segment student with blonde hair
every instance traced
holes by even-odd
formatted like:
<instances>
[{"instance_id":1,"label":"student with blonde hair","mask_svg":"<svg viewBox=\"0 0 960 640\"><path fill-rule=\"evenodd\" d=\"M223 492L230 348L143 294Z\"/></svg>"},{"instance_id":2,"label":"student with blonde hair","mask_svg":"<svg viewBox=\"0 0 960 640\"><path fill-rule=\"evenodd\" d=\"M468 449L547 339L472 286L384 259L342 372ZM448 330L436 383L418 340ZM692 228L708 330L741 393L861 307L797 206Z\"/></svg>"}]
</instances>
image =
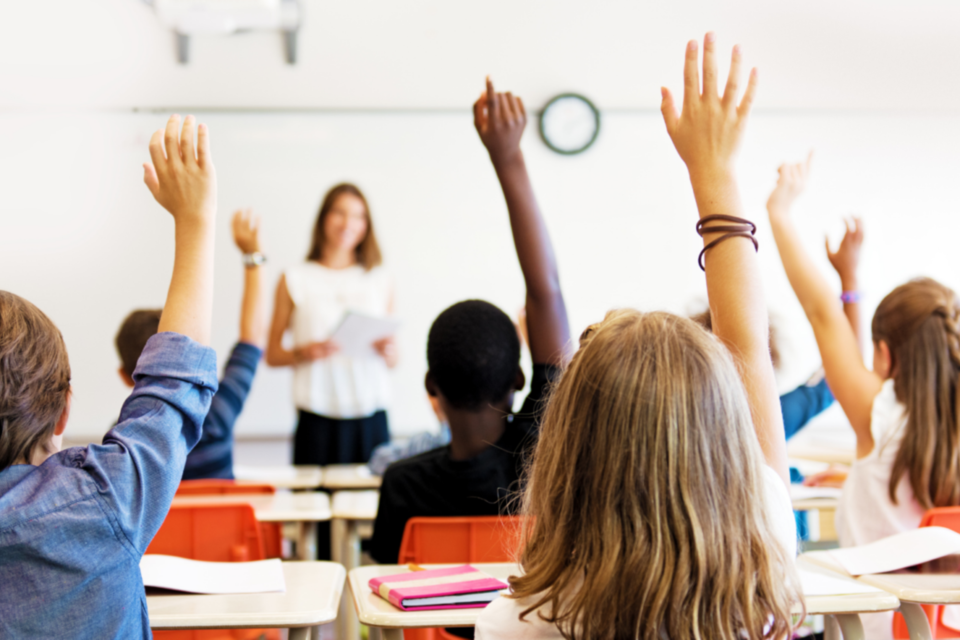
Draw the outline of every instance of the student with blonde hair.
<instances>
[{"instance_id":1,"label":"student with blonde hair","mask_svg":"<svg viewBox=\"0 0 960 640\"><path fill-rule=\"evenodd\" d=\"M767 342L768 322L750 222L743 220L733 164L757 85L754 72L739 104L737 98L741 56L734 47L730 74L722 98L718 94L714 35L704 38L702 95L696 41L687 44L683 112L678 116L671 93L663 89L663 115L672 141L688 169L698 207L714 336L689 319L662 312L613 311L582 334L580 348L556 386L546 408L523 499L524 544L520 559L524 575L510 578L512 596L494 601L478 618L477 638L668 639L716 638L725 640L789 638L793 624L789 608L801 598L792 559L796 551L796 532L786 485L788 473L781 415Z\"/></svg>"},{"instance_id":2,"label":"student with blonde hair","mask_svg":"<svg viewBox=\"0 0 960 640\"><path fill-rule=\"evenodd\" d=\"M957 385L960 380L960 304L954 291L930 278L919 278L896 287L879 304L872 319L873 371L865 367L856 338L829 283L818 271L802 245L789 213L794 201L806 187L810 169L810 157L805 162L780 166L778 182L766 205L785 271L815 333L828 383L856 433L856 458L845 481L837 514L837 529L841 546L862 545L917 527L926 509L960 505L960 422ZM867 638L891 638L890 614L863 616ZM844 281L844 299L860 295Z\"/></svg>"},{"instance_id":3,"label":"student with blonde hair","mask_svg":"<svg viewBox=\"0 0 960 640\"><path fill-rule=\"evenodd\" d=\"M187 116L180 131L180 116L171 117L165 131L157 131L150 140L151 164L145 165L145 182L158 202L174 216L176 247L173 272L157 335L149 339L133 374L134 388L121 409L117 425L104 436L102 444L59 450L70 412L72 375L63 338L51 320L31 303L11 293L0 290L0 581L4 584L0 607L0 638L70 637L131 639L151 637L144 589L139 568L141 557L166 516L182 475L187 452L199 441L204 419L217 388L216 355L209 346L212 305L214 248L217 190L206 127Z\"/></svg>"}]
</instances>

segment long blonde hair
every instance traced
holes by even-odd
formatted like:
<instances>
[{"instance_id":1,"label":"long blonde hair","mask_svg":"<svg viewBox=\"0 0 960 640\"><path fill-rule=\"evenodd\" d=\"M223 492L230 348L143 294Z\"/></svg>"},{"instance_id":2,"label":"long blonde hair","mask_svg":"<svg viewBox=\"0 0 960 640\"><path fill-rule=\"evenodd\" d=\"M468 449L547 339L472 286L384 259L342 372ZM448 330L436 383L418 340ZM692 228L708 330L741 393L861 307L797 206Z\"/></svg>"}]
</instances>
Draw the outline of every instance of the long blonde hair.
<instances>
[{"instance_id":1,"label":"long blonde hair","mask_svg":"<svg viewBox=\"0 0 960 640\"><path fill-rule=\"evenodd\" d=\"M566 639L735 639L788 638L793 627L790 609L801 598L791 559L775 540L763 509L762 460L742 383L730 355L720 343L694 322L668 313L612 312L582 335L581 346L555 388L545 412L524 495L523 576L510 578L515 597L531 604L521 616L540 615L557 626Z\"/></svg>"},{"instance_id":2,"label":"long blonde hair","mask_svg":"<svg viewBox=\"0 0 960 640\"><path fill-rule=\"evenodd\" d=\"M888 486L889 498L896 504L896 489L904 475L908 477L916 500L924 509L960 505L960 396L957 391L960 380L960 304L951 289L930 278L919 278L899 286L886 296L877 308L872 323L873 341L885 341L889 348L896 396L906 407L908 417L903 440L897 453Z\"/></svg>"}]
</instances>

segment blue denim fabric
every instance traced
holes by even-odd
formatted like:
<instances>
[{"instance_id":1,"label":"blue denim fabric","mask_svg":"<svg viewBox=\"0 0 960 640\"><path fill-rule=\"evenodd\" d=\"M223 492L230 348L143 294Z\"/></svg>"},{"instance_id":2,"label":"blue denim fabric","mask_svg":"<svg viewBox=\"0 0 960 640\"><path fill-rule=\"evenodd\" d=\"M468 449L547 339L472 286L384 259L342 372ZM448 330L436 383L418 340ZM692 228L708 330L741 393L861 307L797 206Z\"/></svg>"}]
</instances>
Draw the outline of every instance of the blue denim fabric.
<instances>
[{"instance_id":1,"label":"blue denim fabric","mask_svg":"<svg viewBox=\"0 0 960 640\"><path fill-rule=\"evenodd\" d=\"M68 449L51 456L41 466L15 465L0 472L0 638L151 638L145 596L139 568L140 558L164 520L181 477L186 455L201 437L201 427L217 385L215 352L179 334L163 333L150 338L134 373L135 387L121 409L119 422L104 438L102 444Z\"/></svg>"},{"instance_id":2,"label":"blue denim fabric","mask_svg":"<svg viewBox=\"0 0 960 640\"><path fill-rule=\"evenodd\" d=\"M235 424L242 410L252 384L262 352L258 347L241 342L236 344L227 363L217 391L212 400L209 412L203 424L203 432L200 440L187 457L183 480L215 478L233 480L233 433Z\"/></svg>"},{"instance_id":3,"label":"blue denim fabric","mask_svg":"<svg viewBox=\"0 0 960 640\"><path fill-rule=\"evenodd\" d=\"M834 398L824 378L818 384L810 386L803 385L781 396L780 400L786 439L788 440L795 435L811 420L833 404Z\"/></svg>"}]
</instances>

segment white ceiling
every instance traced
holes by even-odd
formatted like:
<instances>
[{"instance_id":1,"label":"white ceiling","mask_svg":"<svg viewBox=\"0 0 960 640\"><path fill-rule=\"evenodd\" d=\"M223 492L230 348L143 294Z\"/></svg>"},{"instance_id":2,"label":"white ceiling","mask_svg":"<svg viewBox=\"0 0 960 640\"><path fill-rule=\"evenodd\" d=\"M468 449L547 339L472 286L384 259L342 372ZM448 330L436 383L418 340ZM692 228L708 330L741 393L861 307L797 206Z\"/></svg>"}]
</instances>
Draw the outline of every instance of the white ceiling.
<instances>
[{"instance_id":1,"label":"white ceiling","mask_svg":"<svg viewBox=\"0 0 960 640\"><path fill-rule=\"evenodd\" d=\"M954 33L960 22L960 2L941 0L809 0L803 3L762 0L717 1L535 0L404 0L303 0L305 20L300 39L300 62L295 68L285 65L278 33L194 38L191 65L182 68L175 62L173 36L158 23L151 8L138 0L5 0L0 7L0 108L15 109L204 107L209 108L462 109L475 98L487 73L537 107L552 95L570 89L589 95L604 109L658 108L660 84L679 88L684 41L714 28L724 49L738 41L761 73L760 109L914 109L954 110L960 108L960 84L956 80L960 57Z\"/></svg>"}]
</instances>

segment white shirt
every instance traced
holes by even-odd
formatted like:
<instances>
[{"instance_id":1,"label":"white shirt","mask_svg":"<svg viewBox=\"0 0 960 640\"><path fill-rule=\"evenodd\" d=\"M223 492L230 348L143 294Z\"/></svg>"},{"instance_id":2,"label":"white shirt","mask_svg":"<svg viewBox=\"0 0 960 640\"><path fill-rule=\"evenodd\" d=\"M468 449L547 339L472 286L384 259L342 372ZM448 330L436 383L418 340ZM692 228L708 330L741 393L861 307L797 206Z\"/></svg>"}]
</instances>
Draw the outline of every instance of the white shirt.
<instances>
[{"instance_id":1,"label":"white shirt","mask_svg":"<svg viewBox=\"0 0 960 640\"><path fill-rule=\"evenodd\" d=\"M873 402L870 427L874 440L874 449L866 456L853 462L843 489L836 514L836 524L840 546L845 547L866 544L898 533L917 528L925 511L915 499L908 475L901 478L896 488L897 505L889 499L888 488L893 466L905 432L907 418L906 407L896 399L893 380L886 380ZM892 613L861 614L865 637L877 640L892 640Z\"/></svg>"},{"instance_id":2,"label":"white shirt","mask_svg":"<svg viewBox=\"0 0 960 640\"><path fill-rule=\"evenodd\" d=\"M869 454L853 463L843 489L837 511L837 527L840 546L845 547L866 544L898 533L917 528L925 511L916 500L907 476L902 477L896 488L897 505L889 499L888 488L893 466L905 431L907 419L906 408L896 398L893 380L886 380L873 402L870 426L874 441L874 448Z\"/></svg>"},{"instance_id":3,"label":"white shirt","mask_svg":"<svg viewBox=\"0 0 960 640\"><path fill-rule=\"evenodd\" d=\"M392 279L383 268L377 267L368 271L358 265L342 269L330 269L314 261L309 261L285 271L286 286L294 305L291 321L294 345L298 347L327 340L349 311L375 317L387 317L393 286ZM382 357L375 355L367 357L351 357L335 354L325 359L294 365L293 398L297 408L331 418L348 419L367 417L388 406L390 398L389 371Z\"/></svg>"},{"instance_id":4,"label":"white shirt","mask_svg":"<svg viewBox=\"0 0 960 640\"><path fill-rule=\"evenodd\" d=\"M475 636L477 640L561 640L563 636L555 625L544 621L536 610L531 612L521 622L520 614L531 605L530 601L500 597L491 603L478 617ZM777 543L781 544L790 558L795 558L797 550L796 524L788 491L783 481L771 467L763 465L762 482L763 486L765 509L772 532Z\"/></svg>"}]
</instances>

